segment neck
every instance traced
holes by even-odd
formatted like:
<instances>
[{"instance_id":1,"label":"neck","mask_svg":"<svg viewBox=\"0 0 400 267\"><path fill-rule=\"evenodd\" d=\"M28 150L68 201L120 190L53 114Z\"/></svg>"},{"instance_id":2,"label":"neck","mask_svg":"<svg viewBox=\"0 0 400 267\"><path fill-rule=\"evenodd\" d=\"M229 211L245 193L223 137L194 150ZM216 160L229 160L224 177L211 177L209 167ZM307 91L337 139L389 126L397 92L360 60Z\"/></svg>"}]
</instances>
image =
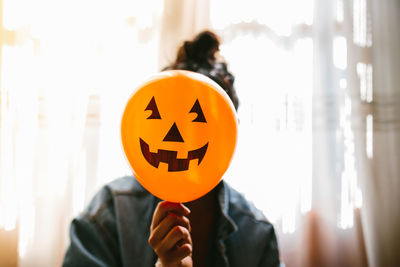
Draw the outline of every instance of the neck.
<instances>
[{"instance_id":1,"label":"neck","mask_svg":"<svg viewBox=\"0 0 400 267\"><path fill-rule=\"evenodd\" d=\"M218 203L218 199L217 190L214 189L199 199L189 202L185 203L185 207L186 205L191 211L191 213L200 213L205 212L210 213L210 212L214 213L216 210Z\"/></svg>"},{"instance_id":2,"label":"neck","mask_svg":"<svg viewBox=\"0 0 400 267\"><path fill-rule=\"evenodd\" d=\"M207 266L208 261L212 260L215 242L215 236L217 231L216 226L216 219L218 215L218 190L213 190L201 198L191 202L183 204L188 207L191 211L188 217L192 228L191 235L193 242L193 262L195 266Z\"/></svg>"}]
</instances>

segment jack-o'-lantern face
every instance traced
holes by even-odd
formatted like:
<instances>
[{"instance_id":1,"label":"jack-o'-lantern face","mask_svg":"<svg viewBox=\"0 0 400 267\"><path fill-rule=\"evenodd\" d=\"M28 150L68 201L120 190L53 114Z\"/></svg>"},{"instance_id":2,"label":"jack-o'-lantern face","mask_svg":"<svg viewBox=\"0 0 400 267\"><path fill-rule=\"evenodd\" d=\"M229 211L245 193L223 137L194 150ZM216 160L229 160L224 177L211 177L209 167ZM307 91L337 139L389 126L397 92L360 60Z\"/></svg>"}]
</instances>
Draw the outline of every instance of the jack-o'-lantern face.
<instances>
[{"instance_id":1,"label":"jack-o'-lantern face","mask_svg":"<svg viewBox=\"0 0 400 267\"><path fill-rule=\"evenodd\" d=\"M156 153L151 152L148 144L141 138L139 138L141 150L144 157L151 166L158 168L160 162L166 163L168 166L168 172L179 171L184 171L188 170L189 166L190 160L198 159L198 164L200 164L207 150L208 146L208 142L199 148L188 151L186 158L177 158L177 151L172 150L160 149L156 149ZM168 131L163 139L164 142L184 142L179 130L175 122ZM195 113L198 115L191 121L194 122L207 123L198 100L197 99L193 106L188 113ZM145 110L151 110L152 113L150 115L147 119L161 119L159 111L154 97L152 97L148 105Z\"/></svg>"},{"instance_id":2,"label":"jack-o'-lantern face","mask_svg":"<svg viewBox=\"0 0 400 267\"><path fill-rule=\"evenodd\" d=\"M186 71L166 71L155 76L139 88L132 96L125 109L121 125L121 134L123 147L128 160L138 181L149 191L161 199L176 202L187 202L198 198L207 193L218 184L229 165L236 145L237 127L237 122L233 106L225 92L215 83L203 75Z\"/></svg>"}]
</instances>

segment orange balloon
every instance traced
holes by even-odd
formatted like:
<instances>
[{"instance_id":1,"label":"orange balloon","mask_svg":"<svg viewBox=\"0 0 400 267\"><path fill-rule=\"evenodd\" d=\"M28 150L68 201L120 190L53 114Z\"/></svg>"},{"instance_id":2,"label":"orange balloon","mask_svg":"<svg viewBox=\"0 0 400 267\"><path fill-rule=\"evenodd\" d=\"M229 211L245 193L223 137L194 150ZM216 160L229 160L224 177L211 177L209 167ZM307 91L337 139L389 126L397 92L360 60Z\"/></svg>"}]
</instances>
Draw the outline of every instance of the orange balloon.
<instances>
[{"instance_id":1,"label":"orange balloon","mask_svg":"<svg viewBox=\"0 0 400 267\"><path fill-rule=\"evenodd\" d=\"M161 199L173 202L187 202L197 199L211 191L221 180L230 163L235 149L237 137L237 121L235 109L228 95L219 85L204 75L188 71L178 70L172 70L159 73L153 76L136 90L129 100L123 114L121 125L121 134L122 144L127 158L138 181L151 193Z\"/></svg>"}]
</instances>

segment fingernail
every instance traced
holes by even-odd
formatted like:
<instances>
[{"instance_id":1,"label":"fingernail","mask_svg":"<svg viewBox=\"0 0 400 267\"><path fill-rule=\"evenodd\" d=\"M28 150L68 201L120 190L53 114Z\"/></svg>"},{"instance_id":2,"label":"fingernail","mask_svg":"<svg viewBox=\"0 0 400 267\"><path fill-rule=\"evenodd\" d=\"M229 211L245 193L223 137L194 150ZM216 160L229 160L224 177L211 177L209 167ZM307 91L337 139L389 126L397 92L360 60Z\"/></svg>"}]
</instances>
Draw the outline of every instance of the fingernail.
<instances>
[{"instance_id":1,"label":"fingernail","mask_svg":"<svg viewBox=\"0 0 400 267\"><path fill-rule=\"evenodd\" d=\"M182 205L184 208L187 214L191 214L189 213L191 212L189 208L182 204Z\"/></svg>"}]
</instances>

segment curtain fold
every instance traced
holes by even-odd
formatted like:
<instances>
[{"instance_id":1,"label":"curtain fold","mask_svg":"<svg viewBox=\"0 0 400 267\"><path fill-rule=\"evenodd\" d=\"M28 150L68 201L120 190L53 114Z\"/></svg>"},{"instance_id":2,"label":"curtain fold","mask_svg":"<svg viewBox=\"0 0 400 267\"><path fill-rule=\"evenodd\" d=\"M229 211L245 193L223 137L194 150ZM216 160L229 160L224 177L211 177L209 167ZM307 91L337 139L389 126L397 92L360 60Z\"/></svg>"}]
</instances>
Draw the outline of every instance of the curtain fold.
<instances>
[{"instance_id":1,"label":"curtain fold","mask_svg":"<svg viewBox=\"0 0 400 267\"><path fill-rule=\"evenodd\" d=\"M372 45L373 99L369 111L372 127L372 134L370 138L372 143L371 154L363 156L365 173L363 184L364 199L365 207L362 212L365 236L367 241L366 245L370 266L400 266L400 257L398 251L400 244L400 209L396 206L400 201L400 124L399 118L400 110L400 78L399 74L400 66L400 33L398 29L400 22L400 2L395 0L379 1L370 1L372 16Z\"/></svg>"},{"instance_id":2,"label":"curtain fold","mask_svg":"<svg viewBox=\"0 0 400 267\"><path fill-rule=\"evenodd\" d=\"M175 59L176 52L183 41L191 39L194 35L200 31L210 27L209 10L209 0L200 1L192 0L164 0L164 6L161 24L159 55L159 69L161 69L172 63Z\"/></svg>"},{"instance_id":3,"label":"curtain fold","mask_svg":"<svg viewBox=\"0 0 400 267\"><path fill-rule=\"evenodd\" d=\"M2 24L0 30L1 60L0 167L0 247L7 246L0 254L0 266L60 266L69 240L68 231L72 218L81 212L99 188L107 182L130 172L124 158L119 139L119 120L126 100L139 81L157 70L158 47L161 1L141 3L129 1L70 1L66 3L59 1L47 1L5 0L0 2L2 9ZM31 12L25 14L22 7Z\"/></svg>"}]
</instances>

